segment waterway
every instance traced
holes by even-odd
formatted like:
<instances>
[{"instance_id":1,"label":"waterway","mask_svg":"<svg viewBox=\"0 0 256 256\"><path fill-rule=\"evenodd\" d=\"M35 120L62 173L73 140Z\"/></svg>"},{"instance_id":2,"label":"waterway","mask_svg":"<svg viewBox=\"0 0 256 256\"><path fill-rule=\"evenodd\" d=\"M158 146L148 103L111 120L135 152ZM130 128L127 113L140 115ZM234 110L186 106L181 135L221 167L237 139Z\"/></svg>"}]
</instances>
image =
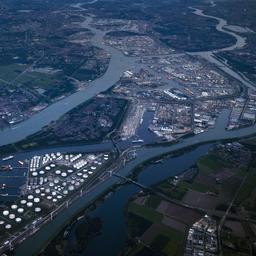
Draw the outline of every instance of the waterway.
<instances>
[{"instance_id":1,"label":"waterway","mask_svg":"<svg viewBox=\"0 0 256 256\"><path fill-rule=\"evenodd\" d=\"M149 111L145 111L144 115L143 116L143 120L141 124L138 128L137 133L138 137L143 140L146 144L154 143L159 140L157 136L151 131L148 128L150 125L154 117L154 112Z\"/></svg>"},{"instance_id":2,"label":"waterway","mask_svg":"<svg viewBox=\"0 0 256 256\"><path fill-rule=\"evenodd\" d=\"M226 51L230 51L243 48L246 44L246 38L241 36L238 34L225 29L225 28L228 24L227 21L221 18L209 15L204 14L204 11L200 9L190 7L190 9L194 10L194 14L198 15L199 16L208 18L216 20L218 22L216 26L216 30L223 33L227 34L235 38L236 39L236 43L230 46L215 50L218 52Z\"/></svg>"},{"instance_id":3,"label":"waterway","mask_svg":"<svg viewBox=\"0 0 256 256\"><path fill-rule=\"evenodd\" d=\"M87 255L105 255L113 256L118 254L125 244L126 238L126 229L125 216L123 215L125 207L130 197L140 190L134 185L126 185L120 189L105 201L91 213L91 216L99 216L103 222L103 226L102 233L90 242L84 253ZM149 185L159 182L173 175L176 175L182 172L195 163L200 156L206 153L212 144L206 144L195 149L180 156L165 159L161 164L148 166L139 174L138 179L142 184ZM64 222L69 220L74 214L82 210L86 204L88 204L93 197L96 191L80 199L64 212L59 215L50 224L45 226L37 233L33 236L27 239L16 251L16 255L32 255L40 249L43 241L46 242L54 233L58 231L61 226ZM112 177L112 180L108 180L100 189L101 192L108 186L118 181L117 178ZM130 168L126 169L121 172L124 176ZM133 164L129 167L134 167ZM115 233L112 232L114 229Z\"/></svg>"}]
</instances>

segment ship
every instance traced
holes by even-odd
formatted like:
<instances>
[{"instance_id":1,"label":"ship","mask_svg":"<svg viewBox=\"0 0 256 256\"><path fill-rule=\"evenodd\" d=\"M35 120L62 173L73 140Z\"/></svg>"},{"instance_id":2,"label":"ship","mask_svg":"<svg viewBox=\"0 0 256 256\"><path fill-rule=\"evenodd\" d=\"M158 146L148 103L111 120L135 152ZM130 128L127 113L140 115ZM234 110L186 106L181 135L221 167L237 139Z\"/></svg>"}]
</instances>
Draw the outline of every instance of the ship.
<instances>
[{"instance_id":1,"label":"ship","mask_svg":"<svg viewBox=\"0 0 256 256\"><path fill-rule=\"evenodd\" d=\"M11 155L3 158L2 157L2 161L6 161L11 159L15 157L12 155Z\"/></svg>"},{"instance_id":2,"label":"ship","mask_svg":"<svg viewBox=\"0 0 256 256\"><path fill-rule=\"evenodd\" d=\"M157 160L153 163L155 164L159 164L163 162L163 160L161 159L159 160Z\"/></svg>"},{"instance_id":3,"label":"ship","mask_svg":"<svg viewBox=\"0 0 256 256\"><path fill-rule=\"evenodd\" d=\"M9 196L9 194L7 193L3 194L0 194L0 196Z\"/></svg>"},{"instance_id":4,"label":"ship","mask_svg":"<svg viewBox=\"0 0 256 256\"><path fill-rule=\"evenodd\" d=\"M137 140L132 140L132 143L143 143L145 141L141 139L135 139Z\"/></svg>"},{"instance_id":5,"label":"ship","mask_svg":"<svg viewBox=\"0 0 256 256\"><path fill-rule=\"evenodd\" d=\"M19 161L17 162L21 165L24 165L24 162L23 161Z\"/></svg>"}]
</instances>

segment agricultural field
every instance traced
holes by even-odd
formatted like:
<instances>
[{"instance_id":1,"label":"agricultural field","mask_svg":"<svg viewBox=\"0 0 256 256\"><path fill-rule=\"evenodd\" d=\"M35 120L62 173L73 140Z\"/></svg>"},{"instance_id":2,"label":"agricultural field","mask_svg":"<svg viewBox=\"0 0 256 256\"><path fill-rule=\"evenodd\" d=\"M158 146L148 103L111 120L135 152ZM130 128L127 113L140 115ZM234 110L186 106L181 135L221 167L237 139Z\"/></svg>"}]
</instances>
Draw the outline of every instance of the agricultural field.
<instances>
[{"instance_id":1,"label":"agricultural field","mask_svg":"<svg viewBox=\"0 0 256 256\"><path fill-rule=\"evenodd\" d=\"M132 240L131 245L127 250L127 255L143 255L147 253L146 255L183 255L183 246L185 239L185 233L189 225L196 219L200 217L198 213L191 211L189 220L183 223L183 218L180 217L180 213L185 210L158 197L159 196L150 195L136 198L135 200L129 203L127 212L128 218L129 237Z\"/></svg>"}]
</instances>

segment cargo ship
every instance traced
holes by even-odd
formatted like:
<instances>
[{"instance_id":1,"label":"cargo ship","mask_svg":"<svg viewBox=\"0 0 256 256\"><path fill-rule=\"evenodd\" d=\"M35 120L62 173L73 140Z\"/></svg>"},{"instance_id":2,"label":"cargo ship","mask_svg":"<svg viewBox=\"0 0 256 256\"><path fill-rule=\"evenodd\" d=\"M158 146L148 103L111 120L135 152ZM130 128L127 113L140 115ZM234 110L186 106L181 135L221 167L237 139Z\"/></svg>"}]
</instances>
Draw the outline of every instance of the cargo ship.
<instances>
[{"instance_id":1,"label":"cargo ship","mask_svg":"<svg viewBox=\"0 0 256 256\"><path fill-rule=\"evenodd\" d=\"M141 139L135 139L137 140L132 140L132 143L143 143L145 141Z\"/></svg>"},{"instance_id":2,"label":"cargo ship","mask_svg":"<svg viewBox=\"0 0 256 256\"><path fill-rule=\"evenodd\" d=\"M12 155L11 155L3 158L2 157L2 161L6 161L11 159L15 157Z\"/></svg>"},{"instance_id":3,"label":"cargo ship","mask_svg":"<svg viewBox=\"0 0 256 256\"><path fill-rule=\"evenodd\" d=\"M159 164L163 162L163 160L161 159L159 160L157 160L153 163L155 164Z\"/></svg>"},{"instance_id":4,"label":"cargo ship","mask_svg":"<svg viewBox=\"0 0 256 256\"><path fill-rule=\"evenodd\" d=\"M24 162L23 161L19 161L17 162L21 165L24 165Z\"/></svg>"}]
</instances>

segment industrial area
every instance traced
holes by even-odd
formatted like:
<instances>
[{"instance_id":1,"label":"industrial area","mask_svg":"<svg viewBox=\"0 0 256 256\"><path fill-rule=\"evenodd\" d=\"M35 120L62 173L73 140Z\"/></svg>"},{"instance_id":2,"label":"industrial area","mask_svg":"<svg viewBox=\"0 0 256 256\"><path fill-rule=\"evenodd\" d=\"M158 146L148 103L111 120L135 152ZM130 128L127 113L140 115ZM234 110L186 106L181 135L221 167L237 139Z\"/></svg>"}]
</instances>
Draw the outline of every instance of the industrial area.
<instances>
[{"instance_id":1,"label":"industrial area","mask_svg":"<svg viewBox=\"0 0 256 256\"><path fill-rule=\"evenodd\" d=\"M128 56L137 56L138 71L127 70L123 74L112 90L113 95L130 101L131 103L120 129L119 135L122 140L132 139L136 141L145 141L138 134L139 127L146 126L146 130L148 130L154 134L155 142L174 141L184 136L202 133L214 127L219 116L223 111L228 109L230 112L225 129L231 130L253 125L256 120L256 108L255 89L251 88L247 89L238 81L229 76L216 67L215 65L211 64L201 57L177 52L170 49L166 50L162 45L156 42L151 38L150 43L146 44L144 42L150 40L144 36L136 34L136 25L130 35L126 29L127 25L123 25L124 30L123 34L116 32L110 33L105 36L105 42L121 51ZM148 125L143 125L144 121Z\"/></svg>"},{"instance_id":2,"label":"industrial area","mask_svg":"<svg viewBox=\"0 0 256 256\"><path fill-rule=\"evenodd\" d=\"M217 255L218 249L217 228L217 222L212 218L207 215L206 214L203 218L193 224L193 225L189 230L184 256L191 256L195 255L202 256L200 255L210 256Z\"/></svg>"},{"instance_id":3,"label":"industrial area","mask_svg":"<svg viewBox=\"0 0 256 256\"><path fill-rule=\"evenodd\" d=\"M43 225L49 222L56 215L71 204L78 197L83 195L100 181L100 177L106 176L106 170L113 158L113 154L108 152L88 154L80 153L65 154L58 152L40 156L36 155L29 160L25 161L19 161L19 165L26 170L25 182L19 189L19 193L15 197L8 200L8 194L1 194L7 200L1 204L0 224L1 236L1 250L5 248L11 249L17 243L19 243L35 232ZM1 175L1 180L8 176L11 180L16 177L12 175L12 169L18 169L10 164L6 164L2 166ZM12 160L14 156L9 156L2 159L4 163ZM8 188L8 183L2 186L2 191ZM16 184L17 188L20 185Z\"/></svg>"},{"instance_id":4,"label":"industrial area","mask_svg":"<svg viewBox=\"0 0 256 256\"><path fill-rule=\"evenodd\" d=\"M157 71L153 74L151 70L144 67L137 73L129 71L124 72L123 76L113 89L114 95L130 100L131 103L120 129L120 136L122 140L139 138L138 129L146 122L146 129L154 134L157 141L174 141L185 135L192 135L202 133L214 127L220 115L224 110L228 110L229 114L224 128L231 130L254 125L256 120L256 107L255 90L250 89L248 93L238 97L240 88L238 83L233 81L229 81L212 67L208 67L202 63L199 66L197 58L193 60L196 62L189 65L185 61L179 71L175 71L169 81L166 78L164 73L159 72L160 67L154 62L154 66ZM193 79L197 73L197 81ZM192 69L194 74L189 75ZM184 68L185 66L190 68Z\"/></svg>"}]
</instances>

